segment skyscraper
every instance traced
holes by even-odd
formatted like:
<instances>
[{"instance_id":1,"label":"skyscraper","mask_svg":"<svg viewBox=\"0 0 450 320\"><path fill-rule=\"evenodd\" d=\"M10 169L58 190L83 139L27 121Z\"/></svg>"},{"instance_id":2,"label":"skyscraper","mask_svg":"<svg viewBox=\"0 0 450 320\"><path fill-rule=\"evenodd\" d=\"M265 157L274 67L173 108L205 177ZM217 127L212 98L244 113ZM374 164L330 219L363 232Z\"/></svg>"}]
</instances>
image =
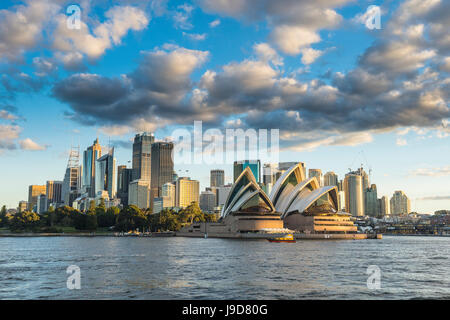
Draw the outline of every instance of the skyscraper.
<instances>
[{"instance_id":1,"label":"skyscraper","mask_svg":"<svg viewBox=\"0 0 450 320\"><path fill-rule=\"evenodd\" d=\"M216 194L210 191L202 191L200 195L200 201L199 205L202 211L209 212L209 213L213 212L216 205Z\"/></svg>"},{"instance_id":2,"label":"skyscraper","mask_svg":"<svg viewBox=\"0 0 450 320\"><path fill-rule=\"evenodd\" d=\"M154 135L144 132L145 133L135 135L133 146L132 162L133 176L133 180L140 179L150 181L151 177L151 146L154 141Z\"/></svg>"},{"instance_id":3,"label":"skyscraper","mask_svg":"<svg viewBox=\"0 0 450 320\"><path fill-rule=\"evenodd\" d=\"M64 204L68 206L72 206L74 200L79 196L81 192L82 168L79 163L79 155L80 157L79 147L72 147L70 153L66 170L64 177L61 194L61 199Z\"/></svg>"},{"instance_id":4,"label":"skyscraper","mask_svg":"<svg viewBox=\"0 0 450 320\"><path fill-rule=\"evenodd\" d=\"M316 177L318 181L320 186L323 186L322 172L321 169L309 169L308 172L308 178Z\"/></svg>"},{"instance_id":5,"label":"skyscraper","mask_svg":"<svg viewBox=\"0 0 450 320\"><path fill-rule=\"evenodd\" d=\"M364 216L364 209L363 186L363 178L359 173L354 171L346 174L344 181L345 202L345 206L346 212L350 213L354 216Z\"/></svg>"},{"instance_id":6,"label":"skyscraper","mask_svg":"<svg viewBox=\"0 0 450 320\"><path fill-rule=\"evenodd\" d=\"M407 214L411 212L410 204L410 200L409 199L403 191L395 191L393 195L390 200L390 206L391 214L394 215L398 215Z\"/></svg>"},{"instance_id":7,"label":"skyscraper","mask_svg":"<svg viewBox=\"0 0 450 320\"><path fill-rule=\"evenodd\" d=\"M96 160L102 156L102 149L97 138L93 143L93 145L88 147L84 152L83 157L83 176L82 185L84 192L88 193L89 197L95 197L95 180Z\"/></svg>"},{"instance_id":8,"label":"skyscraper","mask_svg":"<svg viewBox=\"0 0 450 320\"><path fill-rule=\"evenodd\" d=\"M186 177L179 177L176 183L176 206L182 208L189 206L193 202L199 202L199 181L195 180L191 180L190 178Z\"/></svg>"},{"instance_id":9,"label":"skyscraper","mask_svg":"<svg viewBox=\"0 0 450 320\"><path fill-rule=\"evenodd\" d=\"M365 214L370 216L373 217L379 217L378 202L377 192L377 188L375 184L371 184L370 188L365 189L364 194L365 206Z\"/></svg>"},{"instance_id":10,"label":"skyscraper","mask_svg":"<svg viewBox=\"0 0 450 320\"><path fill-rule=\"evenodd\" d=\"M114 156L114 147L108 153L96 160L95 167L95 187L94 191L96 197L98 192L107 191L110 199L114 198L116 194L116 160Z\"/></svg>"},{"instance_id":11,"label":"skyscraper","mask_svg":"<svg viewBox=\"0 0 450 320\"><path fill-rule=\"evenodd\" d=\"M28 199L28 209L32 211L37 204L37 202L38 196L42 195L46 195L46 185L31 185L29 186Z\"/></svg>"},{"instance_id":12,"label":"skyscraper","mask_svg":"<svg viewBox=\"0 0 450 320\"><path fill-rule=\"evenodd\" d=\"M241 161L236 161L234 162L233 171L233 178L234 178L233 182L236 181L239 176L244 170L246 167L250 167L251 170L257 182L260 182L260 160L245 160Z\"/></svg>"},{"instance_id":13,"label":"skyscraper","mask_svg":"<svg viewBox=\"0 0 450 320\"><path fill-rule=\"evenodd\" d=\"M161 191L162 187L165 183L172 182L173 177L174 165L172 156L174 145L172 142L154 142L151 147L151 198L161 197Z\"/></svg>"},{"instance_id":14,"label":"skyscraper","mask_svg":"<svg viewBox=\"0 0 450 320\"><path fill-rule=\"evenodd\" d=\"M146 209L150 207L150 182L145 180L135 180L129 183L129 191L128 196L129 194L128 203L130 205L134 205L142 209Z\"/></svg>"},{"instance_id":15,"label":"skyscraper","mask_svg":"<svg viewBox=\"0 0 450 320\"><path fill-rule=\"evenodd\" d=\"M219 169L215 169L210 171L210 187L219 187L224 185L224 170Z\"/></svg>"},{"instance_id":16,"label":"skyscraper","mask_svg":"<svg viewBox=\"0 0 450 320\"><path fill-rule=\"evenodd\" d=\"M339 187L339 182L337 174L333 173L335 172L329 171L331 172L327 172L324 176L324 186L334 186Z\"/></svg>"},{"instance_id":17,"label":"skyscraper","mask_svg":"<svg viewBox=\"0 0 450 320\"><path fill-rule=\"evenodd\" d=\"M128 199L129 185L132 180L133 169L128 168L124 165L120 165L122 166L118 166L117 173L117 198L119 198L121 202L121 204L125 206L128 205Z\"/></svg>"},{"instance_id":18,"label":"skyscraper","mask_svg":"<svg viewBox=\"0 0 450 320\"><path fill-rule=\"evenodd\" d=\"M55 203L60 204L58 203L62 203L62 188L63 182L61 181L47 181L46 186L46 191L47 199L49 204Z\"/></svg>"},{"instance_id":19,"label":"skyscraper","mask_svg":"<svg viewBox=\"0 0 450 320\"><path fill-rule=\"evenodd\" d=\"M382 196L379 200L380 205L378 206L380 207L379 212L381 217L389 216L390 214L390 205L388 197L384 196Z\"/></svg>"},{"instance_id":20,"label":"skyscraper","mask_svg":"<svg viewBox=\"0 0 450 320\"><path fill-rule=\"evenodd\" d=\"M162 187L162 197L165 202L170 207L175 207L176 203L176 192L175 190L176 188L174 183L165 183Z\"/></svg>"}]
</instances>

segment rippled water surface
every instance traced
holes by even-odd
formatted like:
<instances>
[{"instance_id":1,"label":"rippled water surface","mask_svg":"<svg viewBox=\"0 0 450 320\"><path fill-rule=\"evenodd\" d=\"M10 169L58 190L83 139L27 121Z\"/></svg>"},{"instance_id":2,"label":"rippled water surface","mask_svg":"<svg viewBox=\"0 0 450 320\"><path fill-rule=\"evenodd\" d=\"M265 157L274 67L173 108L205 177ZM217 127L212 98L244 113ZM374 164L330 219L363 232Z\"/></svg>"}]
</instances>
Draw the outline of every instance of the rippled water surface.
<instances>
[{"instance_id":1,"label":"rippled water surface","mask_svg":"<svg viewBox=\"0 0 450 320\"><path fill-rule=\"evenodd\" d=\"M271 243L264 241L246 241L221 239L161 238L64 237L0 238L0 299L306 299L398 299L429 298L450 299L450 238L430 237L386 237L382 240L334 241L299 241L293 244ZM81 290L69 290L66 286L67 277L66 268L70 265L78 265L81 270ZM377 265L381 270L381 290L371 290L367 288L367 269L368 265Z\"/></svg>"}]
</instances>

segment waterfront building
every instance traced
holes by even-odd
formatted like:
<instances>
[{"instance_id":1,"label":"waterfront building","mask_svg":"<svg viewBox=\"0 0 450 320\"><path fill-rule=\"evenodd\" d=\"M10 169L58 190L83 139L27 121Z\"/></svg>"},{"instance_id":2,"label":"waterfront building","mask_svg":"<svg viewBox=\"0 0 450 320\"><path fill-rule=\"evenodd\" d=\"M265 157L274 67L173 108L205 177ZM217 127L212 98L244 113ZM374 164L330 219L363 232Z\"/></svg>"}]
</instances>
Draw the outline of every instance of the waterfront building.
<instances>
[{"instance_id":1,"label":"waterfront building","mask_svg":"<svg viewBox=\"0 0 450 320\"><path fill-rule=\"evenodd\" d=\"M234 183L240 175L245 169L246 167L250 168L257 182L260 182L260 169L261 171L260 164L260 160L244 160L240 161L236 161L234 162L233 171L233 179Z\"/></svg>"},{"instance_id":2,"label":"waterfront building","mask_svg":"<svg viewBox=\"0 0 450 320\"><path fill-rule=\"evenodd\" d=\"M172 142L154 142L151 147L151 200L157 197L161 197L162 193L162 186L166 183L172 182L173 177L174 165L172 156L174 145Z\"/></svg>"},{"instance_id":3,"label":"waterfront building","mask_svg":"<svg viewBox=\"0 0 450 320\"><path fill-rule=\"evenodd\" d=\"M379 212L381 217L389 216L390 214L390 204L389 200L387 196L382 196L379 200L380 205L379 206Z\"/></svg>"},{"instance_id":4,"label":"waterfront building","mask_svg":"<svg viewBox=\"0 0 450 320\"><path fill-rule=\"evenodd\" d=\"M49 204L53 203L58 204L62 203L62 197L61 199L62 192L62 188L63 182L61 181L47 181L46 186L46 194L48 201Z\"/></svg>"},{"instance_id":5,"label":"waterfront building","mask_svg":"<svg viewBox=\"0 0 450 320\"><path fill-rule=\"evenodd\" d=\"M128 196L129 194L128 201L128 205L134 205L142 209L146 209L150 207L150 181L146 180L133 180L129 185Z\"/></svg>"},{"instance_id":6,"label":"waterfront building","mask_svg":"<svg viewBox=\"0 0 450 320\"><path fill-rule=\"evenodd\" d=\"M167 202L167 207L175 207L176 203L176 187L174 183L165 183L162 187L162 198L164 198L164 203L166 204Z\"/></svg>"},{"instance_id":7,"label":"waterfront building","mask_svg":"<svg viewBox=\"0 0 450 320\"><path fill-rule=\"evenodd\" d=\"M145 133L135 135L133 146L132 161L133 176L133 180L139 180L137 179L148 181L150 182L151 176L151 146L154 142L155 139L152 133L143 132Z\"/></svg>"},{"instance_id":8,"label":"waterfront building","mask_svg":"<svg viewBox=\"0 0 450 320\"><path fill-rule=\"evenodd\" d=\"M26 201L19 201L18 209L17 207L18 212L22 212L27 211L28 207L28 202Z\"/></svg>"},{"instance_id":9,"label":"waterfront building","mask_svg":"<svg viewBox=\"0 0 450 320\"><path fill-rule=\"evenodd\" d=\"M79 147L71 147L71 149L69 157L68 162L64 176L61 192L61 200L63 204L68 206L72 206L74 200L78 198L81 194L82 184L81 182L82 178L82 167L79 162L79 155L80 157Z\"/></svg>"},{"instance_id":10,"label":"waterfront building","mask_svg":"<svg viewBox=\"0 0 450 320\"><path fill-rule=\"evenodd\" d=\"M377 188L375 184L372 184L369 188L364 191L364 196L365 204L364 206L365 210L365 214L372 217L379 217L378 202L377 192Z\"/></svg>"},{"instance_id":11,"label":"waterfront building","mask_svg":"<svg viewBox=\"0 0 450 320\"><path fill-rule=\"evenodd\" d=\"M96 160L95 167L95 196L98 192L107 191L110 200L116 197L116 160L114 156L114 148L111 148L108 153L102 156Z\"/></svg>"},{"instance_id":12,"label":"waterfront building","mask_svg":"<svg viewBox=\"0 0 450 320\"><path fill-rule=\"evenodd\" d=\"M200 193L199 205L201 210L210 213L214 212L214 208L216 207L216 194L210 191L204 191Z\"/></svg>"},{"instance_id":13,"label":"waterfront building","mask_svg":"<svg viewBox=\"0 0 450 320\"><path fill-rule=\"evenodd\" d=\"M188 177L180 177L176 182L176 206L182 208L189 206L193 202L199 203L199 187L200 189L199 181L195 180L192 180Z\"/></svg>"},{"instance_id":14,"label":"waterfront building","mask_svg":"<svg viewBox=\"0 0 450 320\"><path fill-rule=\"evenodd\" d=\"M91 197L95 197L95 178L96 162L102 155L102 147L100 146L98 138L93 142L93 145L88 147L83 154L83 176L82 183L83 191L87 193Z\"/></svg>"},{"instance_id":15,"label":"waterfront building","mask_svg":"<svg viewBox=\"0 0 450 320\"><path fill-rule=\"evenodd\" d=\"M337 174L331 171L330 171L326 173L323 178L324 183L322 184L325 186L334 186L338 187L338 192L339 190L339 182Z\"/></svg>"},{"instance_id":16,"label":"waterfront building","mask_svg":"<svg viewBox=\"0 0 450 320\"><path fill-rule=\"evenodd\" d=\"M270 184L272 185L275 183L276 179L276 174L278 171L278 164L274 163L265 163L263 166L263 184L266 185Z\"/></svg>"},{"instance_id":17,"label":"waterfront building","mask_svg":"<svg viewBox=\"0 0 450 320\"><path fill-rule=\"evenodd\" d=\"M133 174L133 170L129 168L128 168L124 165L122 165L117 167L117 198L121 200L120 201L122 205L127 206L128 204L128 199L129 185L132 180Z\"/></svg>"},{"instance_id":18,"label":"waterfront building","mask_svg":"<svg viewBox=\"0 0 450 320\"><path fill-rule=\"evenodd\" d=\"M394 215L400 215L407 214L411 212L411 209L410 200L403 191L395 191L393 195L390 200L390 206L391 214Z\"/></svg>"},{"instance_id":19,"label":"waterfront building","mask_svg":"<svg viewBox=\"0 0 450 320\"><path fill-rule=\"evenodd\" d=\"M218 188L217 193L217 206L219 207L223 207L228 197L230 191L232 187L232 184L229 184Z\"/></svg>"},{"instance_id":20,"label":"waterfront building","mask_svg":"<svg viewBox=\"0 0 450 320\"><path fill-rule=\"evenodd\" d=\"M210 171L210 187L219 187L224 185L225 181L225 177L224 170L219 169L215 169Z\"/></svg>"},{"instance_id":21,"label":"waterfront building","mask_svg":"<svg viewBox=\"0 0 450 320\"><path fill-rule=\"evenodd\" d=\"M363 182L363 177L359 170L357 171L353 171L346 174L344 181L345 203L346 212L350 213L354 216L364 216L364 205Z\"/></svg>"},{"instance_id":22,"label":"waterfront building","mask_svg":"<svg viewBox=\"0 0 450 320\"><path fill-rule=\"evenodd\" d=\"M37 196L36 213L41 214L47 211L48 209L48 199L46 194L41 194Z\"/></svg>"},{"instance_id":23,"label":"waterfront building","mask_svg":"<svg viewBox=\"0 0 450 320\"><path fill-rule=\"evenodd\" d=\"M46 185L31 185L29 186L28 195L28 210L36 210L34 209L37 204L37 199L39 195L46 195Z\"/></svg>"},{"instance_id":24,"label":"waterfront building","mask_svg":"<svg viewBox=\"0 0 450 320\"><path fill-rule=\"evenodd\" d=\"M303 173L300 164L290 168L279 178L274 186L269 198L278 212L281 213L281 218L284 222L284 227L306 233L355 233L357 228L350 219L350 215L346 213L338 211L339 205L337 186L327 186L321 187L315 175L307 179L302 179Z\"/></svg>"},{"instance_id":25,"label":"waterfront building","mask_svg":"<svg viewBox=\"0 0 450 320\"><path fill-rule=\"evenodd\" d=\"M323 182L322 173L321 169L309 169L308 172L308 178L316 177L317 181L319 182L319 186L323 186Z\"/></svg>"}]
</instances>

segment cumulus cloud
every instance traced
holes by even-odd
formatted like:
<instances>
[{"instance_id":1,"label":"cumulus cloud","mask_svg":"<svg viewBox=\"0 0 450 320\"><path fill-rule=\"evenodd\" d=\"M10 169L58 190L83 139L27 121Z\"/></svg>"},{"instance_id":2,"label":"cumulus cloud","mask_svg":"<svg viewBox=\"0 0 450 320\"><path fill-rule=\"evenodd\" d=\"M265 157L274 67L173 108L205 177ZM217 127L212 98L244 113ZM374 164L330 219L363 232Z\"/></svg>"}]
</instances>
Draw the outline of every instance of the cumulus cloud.
<instances>
[{"instance_id":1,"label":"cumulus cloud","mask_svg":"<svg viewBox=\"0 0 450 320\"><path fill-rule=\"evenodd\" d=\"M185 117L189 114L197 113L184 99L193 86L190 76L192 72L207 60L209 53L205 51L190 50L178 47L174 47L169 50L159 49L142 53L141 60L136 70L130 74L115 78L104 77L96 74L88 74L82 73L73 75L57 83L52 90L54 96L60 100L69 104L73 112L69 115L73 119L88 124L101 124L110 126L115 124L128 125L135 127L148 126L147 121L153 121L159 125L167 124L164 118Z\"/></svg>"},{"instance_id":2,"label":"cumulus cloud","mask_svg":"<svg viewBox=\"0 0 450 320\"><path fill-rule=\"evenodd\" d=\"M342 18L334 9L350 1L351 0L329 0L319 1L297 0L281 0L277 1L267 0L256 1L246 0L225 1L221 0L196 0L200 7L207 12L223 15L250 22L266 21L274 27L269 37L270 41L274 44L284 53L291 55L296 55L300 53L302 48L307 48L312 44L320 41L319 31L323 29L332 29L338 26L341 22Z\"/></svg>"},{"instance_id":3,"label":"cumulus cloud","mask_svg":"<svg viewBox=\"0 0 450 320\"><path fill-rule=\"evenodd\" d=\"M212 28L214 28L220 25L221 21L220 19L217 19L213 20L213 21L209 23L209 26Z\"/></svg>"},{"instance_id":4,"label":"cumulus cloud","mask_svg":"<svg viewBox=\"0 0 450 320\"><path fill-rule=\"evenodd\" d=\"M65 65L73 67L76 61L79 65L80 55L86 56L91 59L96 59L103 55L107 49L120 44L123 37L130 31L139 31L147 27L150 19L149 14L140 8L128 5L118 5L111 8L104 14L105 21L100 23L95 16L89 18L91 4L87 1L82 1L83 13L80 30L72 30L67 27L67 16L63 14L65 1L55 0L26 0L23 5L15 6L7 10L0 10L0 60L13 61L20 59L25 52L37 49L42 46L55 50L54 54L59 56L57 60L63 61ZM35 62L38 68L43 69L54 68L49 65L49 60L41 60ZM44 41L44 32L52 41ZM49 42L51 46L47 47Z\"/></svg>"},{"instance_id":5,"label":"cumulus cloud","mask_svg":"<svg viewBox=\"0 0 450 320\"><path fill-rule=\"evenodd\" d=\"M19 141L20 148L23 150L38 151L46 150L49 147L46 145L44 146L40 145L29 138L26 138L26 139Z\"/></svg>"}]
</instances>

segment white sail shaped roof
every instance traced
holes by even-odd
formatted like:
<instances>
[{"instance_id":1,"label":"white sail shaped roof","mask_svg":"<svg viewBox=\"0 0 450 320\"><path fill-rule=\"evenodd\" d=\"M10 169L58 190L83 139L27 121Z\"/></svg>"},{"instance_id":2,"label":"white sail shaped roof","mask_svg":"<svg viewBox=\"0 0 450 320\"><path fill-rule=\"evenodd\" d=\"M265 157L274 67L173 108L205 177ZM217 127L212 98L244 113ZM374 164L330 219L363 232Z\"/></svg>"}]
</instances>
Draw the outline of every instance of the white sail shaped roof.
<instances>
[{"instance_id":1,"label":"white sail shaped roof","mask_svg":"<svg viewBox=\"0 0 450 320\"><path fill-rule=\"evenodd\" d=\"M284 217L288 215L293 212L297 212L301 213L305 211L314 204L314 202L326 194L330 194L329 195L331 199L331 204L337 211L337 188L334 186L327 186L320 188L307 193L307 194L302 197L298 197L295 201L293 201L289 207L282 216Z\"/></svg>"},{"instance_id":2,"label":"white sail shaped roof","mask_svg":"<svg viewBox=\"0 0 450 320\"><path fill-rule=\"evenodd\" d=\"M276 182L271 192L269 197L273 204L277 207L278 201L283 201L286 196L300 183L305 180L304 171L303 173L302 163L299 163L286 170Z\"/></svg>"},{"instance_id":3,"label":"white sail shaped roof","mask_svg":"<svg viewBox=\"0 0 450 320\"><path fill-rule=\"evenodd\" d=\"M275 209L272 203L268 197L258 184L250 168L251 167L246 167L243 171L239 176L233 185L229 193L228 197L222 210L222 217L225 217L232 212L242 211L242 208L246 206L250 201L256 201L266 208L266 211L275 212Z\"/></svg>"}]
</instances>

